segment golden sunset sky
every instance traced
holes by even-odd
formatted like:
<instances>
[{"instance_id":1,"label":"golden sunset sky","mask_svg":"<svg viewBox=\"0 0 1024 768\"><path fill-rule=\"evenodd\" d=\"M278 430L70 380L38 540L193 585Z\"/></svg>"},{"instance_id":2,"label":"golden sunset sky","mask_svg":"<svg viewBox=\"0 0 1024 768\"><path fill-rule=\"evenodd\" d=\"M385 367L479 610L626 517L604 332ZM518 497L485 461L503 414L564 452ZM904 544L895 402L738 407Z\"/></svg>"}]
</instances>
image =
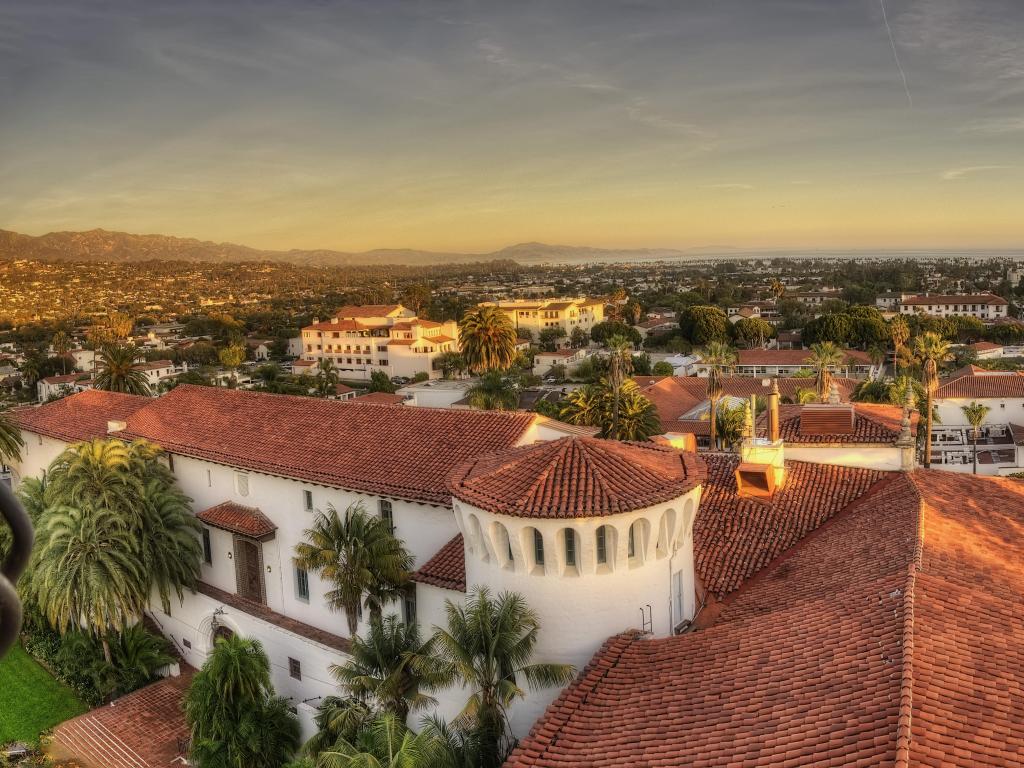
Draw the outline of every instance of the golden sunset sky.
<instances>
[{"instance_id":1,"label":"golden sunset sky","mask_svg":"<svg viewBox=\"0 0 1024 768\"><path fill-rule=\"evenodd\" d=\"M245 2L106 0L7 0L0 9L0 227L28 233L99 228L237 242L257 247L361 250L384 246L484 252L523 240L610 247L869 248L1010 248L1024 246L1024 2L1012 0L852 0L563 0L543 2L257 0Z\"/></svg>"}]
</instances>

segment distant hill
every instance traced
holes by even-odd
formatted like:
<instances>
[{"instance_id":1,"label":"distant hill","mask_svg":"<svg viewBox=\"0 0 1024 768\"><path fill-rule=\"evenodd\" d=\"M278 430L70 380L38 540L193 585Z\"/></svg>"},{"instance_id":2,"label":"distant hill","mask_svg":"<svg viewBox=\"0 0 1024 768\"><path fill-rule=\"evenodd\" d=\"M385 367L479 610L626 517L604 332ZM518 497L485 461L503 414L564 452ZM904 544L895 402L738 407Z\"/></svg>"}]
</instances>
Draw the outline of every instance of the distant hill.
<instances>
[{"instance_id":1,"label":"distant hill","mask_svg":"<svg viewBox=\"0 0 1024 768\"><path fill-rule=\"evenodd\" d=\"M522 263L565 263L656 260L678 258L696 258L706 250L678 251L667 249L631 249L621 250L555 245L533 242L514 245L489 253L460 253L436 252L408 249L380 249L356 253L323 249L278 251L256 249L241 245L159 235L140 235L96 229L82 232L54 232L36 237L0 229L0 259L30 259L48 261L111 262L125 263L155 260L177 260L216 263L255 261L270 261L313 266L336 266L378 264L420 266L510 259Z\"/></svg>"}]
</instances>

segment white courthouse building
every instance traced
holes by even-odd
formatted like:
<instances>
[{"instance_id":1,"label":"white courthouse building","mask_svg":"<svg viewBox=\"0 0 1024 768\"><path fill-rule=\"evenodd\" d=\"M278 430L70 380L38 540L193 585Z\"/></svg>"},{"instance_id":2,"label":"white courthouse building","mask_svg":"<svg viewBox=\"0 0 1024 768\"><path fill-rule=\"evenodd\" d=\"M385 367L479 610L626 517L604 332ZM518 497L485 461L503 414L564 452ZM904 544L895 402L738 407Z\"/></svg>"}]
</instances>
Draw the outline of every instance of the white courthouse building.
<instances>
[{"instance_id":1,"label":"white courthouse building","mask_svg":"<svg viewBox=\"0 0 1024 768\"><path fill-rule=\"evenodd\" d=\"M604 320L604 299L569 298L565 299L534 300L522 299L502 300L494 302L485 302L479 306L495 306L505 312L517 330L528 331L536 341L542 331L554 328L561 329L567 339L576 328L580 328L589 336L593 327Z\"/></svg>"},{"instance_id":2,"label":"white courthouse building","mask_svg":"<svg viewBox=\"0 0 1024 768\"><path fill-rule=\"evenodd\" d=\"M458 351L458 327L454 320L441 323L418 318L415 312L398 304L388 305L350 305L342 307L328 321L316 322L302 329L302 360L313 363L326 358L332 361L342 379L369 380L373 371L382 371L390 377L412 377L422 371L435 378L434 361L443 352Z\"/></svg>"},{"instance_id":3,"label":"white courthouse building","mask_svg":"<svg viewBox=\"0 0 1024 768\"><path fill-rule=\"evenodd\" d=\"M950 295L924 294L902 298L899 303L899 313L909 315L917 313L940 317L963 316L971 316L983 320L993 320L1007 317L1008 301L993 294L956 294Z\"/></svg>"}]
</instances>

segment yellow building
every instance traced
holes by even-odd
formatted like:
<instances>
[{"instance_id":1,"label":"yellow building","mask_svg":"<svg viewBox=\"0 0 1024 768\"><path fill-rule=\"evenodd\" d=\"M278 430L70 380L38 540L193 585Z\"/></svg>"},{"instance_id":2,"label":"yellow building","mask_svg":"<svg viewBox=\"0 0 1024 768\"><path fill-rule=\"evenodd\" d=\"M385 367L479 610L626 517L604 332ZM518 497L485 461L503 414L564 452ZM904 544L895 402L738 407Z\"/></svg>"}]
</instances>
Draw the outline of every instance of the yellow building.
<instances>
[{"instance_id":1,"label":"yellow building","mask_svg":"<svg viewBox=\"0 0 1024 768\"><path fill-rule=\"evenodd\" d=\"M551 328L561 328L568 338L575 328L581 328L588 336L594 325L604 321L604 299L566 299L558 298L547 300L532 300L522 299L485 302L480 306L495 306L501 309L509 316L517 330L529 331L535 340L543 330Z\"/></svg>"}]
</instances>

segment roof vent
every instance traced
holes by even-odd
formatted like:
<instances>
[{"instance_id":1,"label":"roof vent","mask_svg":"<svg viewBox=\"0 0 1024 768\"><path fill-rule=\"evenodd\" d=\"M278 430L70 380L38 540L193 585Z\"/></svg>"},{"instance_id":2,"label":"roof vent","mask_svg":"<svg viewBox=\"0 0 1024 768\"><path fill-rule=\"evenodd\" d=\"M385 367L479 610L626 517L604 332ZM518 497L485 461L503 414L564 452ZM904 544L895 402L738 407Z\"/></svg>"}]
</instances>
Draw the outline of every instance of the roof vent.
<instances>
[{"instance_id":1,"label":"roof vent","mask_svg":"<svg viewBox=\"0 0 1024 768\"><path fill-rule=\"evenodd\" d=\"M775 468L768 464L742 462L736 467L735 474L738 495L743 498L770 499L777 489Z\"/></svg>"},{"instance_id":2,"label":"roof vent","mask_svg":"<svg viewBox=\"0 0 1024 768\"><path fill-rule=\"evenodd\" d=\"M127 421L112 420L107 421L107 434L111 434L123 431L127 428Z\"/></svg>"},{"instance_id":3,"label":"roof vent","mask_svg":"<svg viewBox=\"0 0 1024 768\"><path fill-rule=\"evenodd\" d=\"M855 413L852 404L841 405L831 404L808 404L802 408L800 416L800 425L799 430L801 435L828 435L853 434L855 425Z\"/></svg>"}]
</instances>

